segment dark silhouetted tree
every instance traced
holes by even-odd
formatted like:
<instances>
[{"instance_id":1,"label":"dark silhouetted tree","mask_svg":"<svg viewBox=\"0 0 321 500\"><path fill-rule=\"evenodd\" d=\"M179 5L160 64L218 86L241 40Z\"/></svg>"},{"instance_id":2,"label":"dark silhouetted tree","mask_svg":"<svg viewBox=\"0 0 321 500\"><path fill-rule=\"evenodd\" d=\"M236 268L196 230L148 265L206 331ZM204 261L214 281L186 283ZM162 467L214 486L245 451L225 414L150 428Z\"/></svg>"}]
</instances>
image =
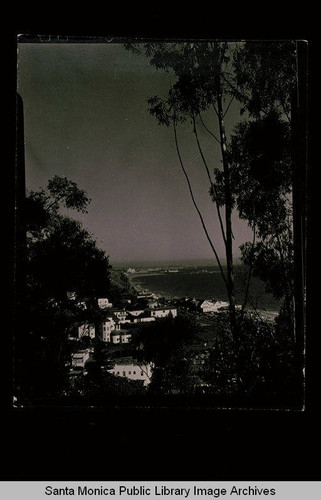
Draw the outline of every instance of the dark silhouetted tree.
<instances>
[{"instance_id":1,"label":"dark silhouetted tree","mask_svg":"<svg viewBox=\"0 0 321 500\"><path fill-rule=\"evenodd\" d=\"M90 200L84 191L80 190L72 181L57 176L48 182L47 190L28 193L25 200L26 256L25 268L26 278L24 305L24 331L17 336L15 370L15 384L17 389L21 388L21 394L40 394L48 396L58 393L64 383L66 356L66 340L78 319L84 320L86 312L78 305L80 301L91 299L95 302L99 296L107 296L109 289L109 266L108 257L97 246L91 235L83 228L81 223L60 213L61 207L84 212Z\"/></svg>"},{"instance_id":2,"label":"dark silhouetted tree","mask_svg":"<svg viewBox=\"0 0 321 500\"><path fill-rule=\"evenodd\" d=\"M175 80L166 97L154 96L149 99L149 111L161 125L173 128L177 154L194 205L223 277L229 301L230 321L235 341L237 337L233 254L232 247L233 240L232 211L237 208L242 218L247 220L253 231L253 241L243 246L243 255L247 263L257 261L254 251L259 237L263 240L263 228L270 247L276 242L277 248L274 252L276 261L281 258L282 262L279 268L283 273L283 282L288 280L291 260L285 261L285 252L289 255L290 225L287 224L287 242L284 233L280 237L279 228L289 216L289 204L286 208L284 201L291 191L291 151L287 124L291 118L291 96L295 87L295 45L292 41L278 42L228 42L219 40L200 42L156 42L127 44L127 48L137 53L144 53L153 67L170 73ZM210 237L194 193L179 143L179 124L190 123L209 182L209 190L217 211L220 233L225 246L226 273L222 266L213 241ZM200 142L199 131L202 126L217 143L221 157L221 166L215 168L212 173ZM245 121L234 130L233 144L229 143L225 129L226 116L235 101ZM206 125L206 120L217 124L218 133ZM249 266L248 289L253 268ZM279 210L277 220L271 215ZM257 200L251 205L253 194ZM262 209L266 202L266 212Z\"/></svg>"}]
</instances>

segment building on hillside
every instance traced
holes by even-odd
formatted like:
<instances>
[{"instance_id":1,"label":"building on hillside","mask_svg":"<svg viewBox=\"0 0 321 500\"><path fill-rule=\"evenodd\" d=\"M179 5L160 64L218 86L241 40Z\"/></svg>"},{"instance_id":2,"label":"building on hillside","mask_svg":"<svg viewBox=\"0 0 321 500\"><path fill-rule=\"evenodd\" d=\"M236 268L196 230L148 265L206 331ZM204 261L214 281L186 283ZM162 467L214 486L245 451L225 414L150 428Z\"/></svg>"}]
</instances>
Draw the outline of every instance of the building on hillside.
<instances>
[{"instance_id":1,"label":"building on hillside","mask_svg":"<svg viewBox=\"0 0 321 500\"><path fill-rule=\"evenodd\" d=\"M123 309L108 308L104 319L99 322L96 326L92 323L86 322L78 326L78 339L82 338L84 336L89 336L92 340L96 336L100 338L103 342L120 343L127 343L130 339L129 333L122 337L119 330L126 328L126 324L129 327L141 322L152 322L159 318L162 318L170 316L175 317L177 316L177 309L165 306L153 309L148 308L144 309L132 309L128 311Z\"/></svg>"},{"instance_id":2,"label":"building on hillside","mask_svg":"<svg viewBox=\"0 0 321 500\"><path fill-rule=\"evenodd\" d=\"M212 312L216 312L220 311L220 310L228 307L230 303L221 301L204 300L200 305L200 309L201 309L203 313Z\"/></svg>"},{"instance_id":3,"label":"building on hillside","mask_svg":"<svg viewBox=\"0 0 321 500\"><path fill-rule=\"evenodd\" d=\"M99 308L103 309L112 308L113 306L113 304L109 302L109 299L107 298L98 298L98 300L97 300Z\"/></svg>"},{"instance_id":4,"label":"building on hillside","mask_svg":"<svg viewBox=\"0 0 321 500\"><path fill-rule=\"evenodd\" d=\"M119 309L113 308L109 311L119 320L117 321L121 322L121 323L126 321L127 311L124 309Z\"/></svg>"},{"instance_id":5,"label":"building on hillside","mask_svg":"<svg viewBox=\"0 0 321 500\"><path fill-rule=\"evenodd\" d=\"M165 308L160 308L152 309L150 312L152 317L159 318L163 318L172 315L172 316L174 319L177 315L177 309L175 308L171 308L163 307Z\"/></svg>"},{"instance_id":6,"label":"building on hillside","mask_svg":"<svg viewBox=\"0 0 321 500\"><path fill-rule=\"evenodd\" d=\"M89 336L90 338L94 338L95 336L95 325L91 323L86 322L78 326L78 338L80 338L84 336Z\"/></svg>"},{"instance_id":7,"label":"building on hillside","mask_svg":"<svg viewBox=\"0 0 321 500\"><path fill-rule=\"evenodd\" d=\"M103 342L111 342L111 335L118 325L117 324L113 317L106 317L102 324L102 335L101 337Z\"/></svg>"},{"instance_id":8,"label":"building on hillside","mask_svg":"<svg viewBox=\"0 0 321 500\"><path fill-rule=\"evenodd\" d=\"M155 300L159 298L155 293L149 292L147 293L142 293L136 296L138 297L135 298L140 299L155 299Z\"/></svg>"},{"instance_id":9,"label":"building on hillside","mask_svg":"<svg viewBox=\"0 0 321 500\"><path fill-rule=\"evenodd\" d=\"M128 314L130 314L132 316L136 316L136 317L142 314L143 312L144 314L145 309L143 308L135 308L135 309L133 308L128 310Z\"/></svg>"},{"instance_id":10,"label":"building on hillside","mask_svg":"<svg viewBox=\"0 0 321 500\"><path fill-rule=\"evenodd\" d=\"M132 315L129 311L126 317L126 321L125 319L124 324L132 324L140 322L140 316L142 313L136 315Z\"/></svg>"},{"instance_id":11,"label":"building on hillside","mask_svg":"<svg viewBox=\"0 0 321 500\"><path fill-rule=\"evenodd\" d=\"M84 350L82 350L72 353L71 360L72 367L79 367L83 368L84 367L87 360L89 359L90 353L88 349Z\"/></svg>"},{"instance_id":12,"label":"building on hillside","mask_svg":"<svg viewBox=\"0 0 321 500\"><path fill-rule=\"evenodd\" d=\"M116 331L118 332L113 332L111 335L111 342L114 344L120 344L121 342L121 336L120 331Z\"/></svg>"},{"instance_id":13,"label":"building on hillside","mask_svg":"<svg viewBox=\"0 0 321 500\"><path fill-rule=\"evenodd\" d=\"M144 313L139 316L140 323L141 322L152 322L156 320L156 317L151 315L151 310L145 310Z\"/></svg>"},{"instance_id":14,"label":"building on hillside","mask_svg":"<svg viewBox=\"0 0 321 500\"><path fill-rule=\"evenodd\" d=\"M111 342L114 344L122 344L129 343L132 335L130 331L126 330L116 330L111 333Z\"/></svg>"},{"instance_id":15,"label":"building on hillside","mask_svg":"<svg viewBox=\"0 0 321 500\"><path fill-rule=\"evenodd\" d=\"M124 359L117 360L112 368L107 371L112 374L117 376L124 377L130 380L134 380L142 382L144 386L147 386L150 382L152 374L152 363L140 364L135 360L131 358L122 358Z\"/></svg>"}]
</instances>

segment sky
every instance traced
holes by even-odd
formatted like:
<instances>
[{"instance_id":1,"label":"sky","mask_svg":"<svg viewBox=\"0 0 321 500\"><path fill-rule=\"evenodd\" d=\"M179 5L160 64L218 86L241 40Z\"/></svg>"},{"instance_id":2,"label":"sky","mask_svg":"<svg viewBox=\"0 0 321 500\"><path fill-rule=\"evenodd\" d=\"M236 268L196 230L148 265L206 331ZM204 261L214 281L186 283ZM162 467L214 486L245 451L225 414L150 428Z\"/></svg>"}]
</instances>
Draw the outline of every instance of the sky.
<instances>
[{"instance_id":1,"label":"sky","mask_svg":"<svg viewBox=\"0 0 321 500\"><path fill-rule=\"evenodd\" d=\"M94 43L26 43L18 43L17 64L17 89L23 100L24 113L26 186L28 191L46 187L47 183L54 175L65 176L86 191L91 200L87 214L69 213L80 221L93 236L98 246L106 252L112 265L125 264L132 265L138 262L180 261L215 260L192 202L177 156L172 128L161 127L148 111L147 99L155 95L165 96L175 77L153 68L145 56L133 54L116 42ZM190 177L196 199L219 255L224 259L224 250L215 208L209 196L208 179L192 131L191 123L187 122L179 127L178 134L182 157ZM200 141L211 170L220 166L220 151L215 139L203 128L199 127ZM234 252L236 257L240 256L239 245L251 238L247 225L234 214ZM239 119L236 110L231 106L226 124L228 134ZM205 117L215 134L216 124L210 122L211 117Z\"/></svg>"}]
</instances>

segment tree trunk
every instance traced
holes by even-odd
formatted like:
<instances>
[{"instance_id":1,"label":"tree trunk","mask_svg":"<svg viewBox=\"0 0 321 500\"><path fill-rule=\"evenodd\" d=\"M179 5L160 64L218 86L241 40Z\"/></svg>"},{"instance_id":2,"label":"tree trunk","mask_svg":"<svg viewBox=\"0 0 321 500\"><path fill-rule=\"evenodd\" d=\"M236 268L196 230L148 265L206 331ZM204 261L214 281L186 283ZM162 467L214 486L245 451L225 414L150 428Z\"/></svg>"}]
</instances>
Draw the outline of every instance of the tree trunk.
<instances>
[{"instance_id":1,"label":"tree trunk","mask_svg":"<svg viewBox=\"0 0 321 500\"><path fill-rule=\"evenodd\" d=\"M232 225L232 194L231 190L228 165L226 157L226 140L222 99L222 94L220 91L217 96L217 104L218 108L217 111L219 123L220 138L222 159L224 175L225 195L225 213L226 235L226 242L225 246L226 254L227 276L227 289L229 302L230 322L234 340L237 340L236 323L235 296L234 298L234 278L233 257L232 238L233 240Z\"/></svg>"}]
</instances>

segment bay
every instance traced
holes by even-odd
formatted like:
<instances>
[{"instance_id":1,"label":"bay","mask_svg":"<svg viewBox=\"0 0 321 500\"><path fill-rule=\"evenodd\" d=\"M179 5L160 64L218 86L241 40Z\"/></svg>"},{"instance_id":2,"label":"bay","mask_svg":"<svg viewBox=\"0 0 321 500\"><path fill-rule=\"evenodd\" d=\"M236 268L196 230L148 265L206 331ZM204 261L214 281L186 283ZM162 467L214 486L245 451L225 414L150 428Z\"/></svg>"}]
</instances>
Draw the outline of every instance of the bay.
<instances>
[{"instance_id":1,"label":"bay","mask_svg":"<svg viewBox=\"0 0 321 500\"><path fill-rule=\"evenodd\" d=\"M216 269L207 268L198 271L194 269L190 270L182 269L177 272L152 272L146 273L142 272L135 275L130 276L131 283L139 292L152 292L159 296L171 299L186 297L202 300L210 299L228 301L226 289L221 273ZM280 303L274 299L272 295L265 292L264 283L260 280L252 277L250 285L250 299L249 306L255 307L271 311L279 311ZM240 270L236 270L235 287L235 298L237 304L242 304L244 297L245 281Z\"/></svg>"}]
</instances>

